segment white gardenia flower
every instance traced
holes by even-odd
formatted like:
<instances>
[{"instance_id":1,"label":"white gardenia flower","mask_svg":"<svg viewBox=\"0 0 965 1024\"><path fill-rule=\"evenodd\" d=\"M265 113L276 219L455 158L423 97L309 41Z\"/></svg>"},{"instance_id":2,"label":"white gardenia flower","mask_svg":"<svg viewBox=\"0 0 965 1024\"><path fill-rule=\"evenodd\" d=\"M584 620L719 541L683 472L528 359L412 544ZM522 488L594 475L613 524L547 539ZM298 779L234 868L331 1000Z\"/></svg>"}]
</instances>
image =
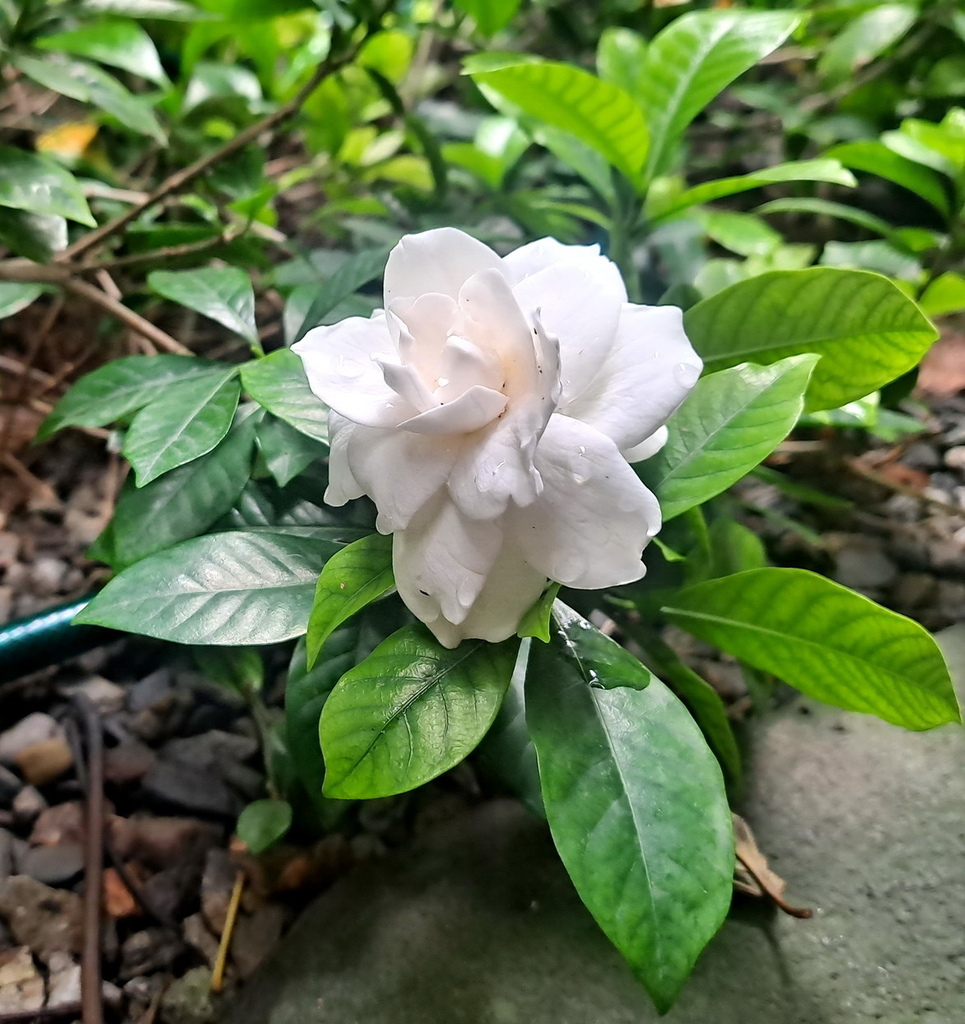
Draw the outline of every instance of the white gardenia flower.
<instances>
[{"instance_id":1,"label":"white gardenia flower","mask_svg":"<svg viewBox=\"0 0 965 1024\"><path fill-rule=\"evenodd\" d=\"M393 559L397 588L406 605L449 648L470 637L500 642L510 636L550 579L572 587L594 589L628 583L644 576L641 551L662 525L658 502L629 465L655 453L667 438L664 424L696 382L702 365L684 333L680 309L630 304L618 268L593 247L568 246L548 237L503 256L457 229L443 228L405 236L389 255L384 276L384 311L313 329L295 347L314 393L330 407L330 483L324 498L335 506L367 494L378 508L377 530L394 534Z\"/></svg>"}]
</instances>

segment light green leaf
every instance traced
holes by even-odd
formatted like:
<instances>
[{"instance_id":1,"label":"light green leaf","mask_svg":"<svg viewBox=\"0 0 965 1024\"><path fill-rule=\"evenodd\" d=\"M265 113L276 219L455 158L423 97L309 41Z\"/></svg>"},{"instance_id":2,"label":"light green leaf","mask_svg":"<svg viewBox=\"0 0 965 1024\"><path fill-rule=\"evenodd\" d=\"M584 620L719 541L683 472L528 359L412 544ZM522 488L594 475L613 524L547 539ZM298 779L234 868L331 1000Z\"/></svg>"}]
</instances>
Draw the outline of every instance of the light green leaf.
<instances>
[{"instance_id":1,"label":"light green leaf","mask_svg":"<svg viewBox=\"0 0 965 1024\"><path fill-rule=\"evenodd\" d=\"M797 213L804 213L816 216L825 216L834 217L857 225L884 237L891 238L894 234L892 227L888 222L864 210L840 203L813 197L796 197L770 201L756 208L756 214Z\"/></svg>"},{"instance_id":2,"label":"light green leaf","mask_svg":"<svg viewBox=\"0 0 965 1024\"><path fill-rule=\"evenodd\" d=\"M466 62L467 71L487 94L491 91L499 94L526 114L549 126L569 133L587 145L633 181L637 180L648 146L647 127L637 105L622 89L573 66L549 61L523 62L493 70L477 70L471 61Z\"/></svg>"},{"instance_id":3,"label":"light green leaf","mask_svg":"<svg viewBox=\"0 0 965 1024\"><path fill-rule=\"evenodd\" d=\"M747 257L755 255L767 255L775 251L783 242L782 236L763 221L750 214L727 210L704 209L695 212L695 216L711 239L729 251Z\"/></svg>"},{"instance_id":4,"label":"light green leaf","mask_svg":"<svg viewBox=\"0 0 965 1024\"><path fill-rule=\"evenodd\" d=\"M291 826L293 815L292 806L284 800L262 799L251 803L246 806L239 817L236 828L236 834L246 845L251 854L258 856L283 838Z\"/></svg>"},{"instance_id":5,"label":"light green leaf","mask_svg":"<svg viewBox=\"0 0 965 1024\"><path fill-rule=\"evenodd\" d=\"M328 561L318 580L306 638L308 668L313 667L325 643L335 629L366 606L392 591L395 586L392 563L393 536L374 533L345 547Z\"/></svg>"},{"instance_id":6,"label":"light green leaf","mask_svg":"<svg viewBox=\"0 0 965 1024\"><path fill-rule=\"evenodd\" d=\"M363 285L381 275L387 259L387 250L383 248L364 251L350 255L318 287L299 328L292 339L292 343L299 341L309 330L324 323L327 316L336 306L354 293Z\"/></svg>"},{"instance_id":7,"label":"light green leaf","mask_svg":"<svg viewBox=\"0 0 965 1024\"><path fill-rule=\"evenodd\" d=\"M895 152L881 142L868 140L846 143L833 147L825 156L833 158L852 169L874 174L901 186L920 196L946 216L949 211L949 200L941 179L928 168Z\"/></svg>"},{"instance_id":8,"label":"light green leaf","mask_svg":"<svg viewBox=\"0 0 965 1024\"><path fill-rule=\"evenodd\" d=\"M262 358L244 365L241 370L242 381L245 391L268 411L302 433L320 442L328 444L328 408L311 392L300 357L288 349L280 349Z\"/></svg>"},{"instance_id":9,"label":"light green leaf","mask_svg":"<svg viewBox=\"0 0 965 1024\"><path fill-rule=\"evenodd\" d=\"M53 160L40 154L27 152L12 146L0 146L0 206L21 210L40 216L60 216L93 228L96 224L78 183L72 174Z\"/></svg>"},{"instance_id":10,"label":"light green leaf","mask_svg":"<svg viewBox=\"0 0 965 1024\"><path fill-rule=\"evenodd\" d=\"M471 639L450 650L442 647L421 624L403 627L378 646L367 659L344 675L326 700L320 720L320 738L326 765L325 795L347 799L377 798L411 790L452 768L474 750L494 720L512 676L519 641L514 639L495 644Z\"/></svg>"},{"instance_id":11,"label":"light green leaf","mask_svg":"<svg viewBox=\"0 0 965 1024\"><path fill-rule=\"evenodd\" d=\"M646 988L661 1013L670 1008L702 949L721 925L730 903L734 855L731 821L720 768L690 714L660 681L654 678L630 654L559 603L550 644L533 643L525 687L527 723L537 751L544 805L556 846L582 900Z\"/></svg>"},{"instance_id":12,"label":"light green leaf","mask_svg":"<svg viewBox=\"0 0 965 1024\"><path fill-rule=\"evenodd\" d=\"M848 21L845 28L825 49L818 63L818 71L832 83L842 82L883 53L907 32L915 22L919 12L917 4L907 3L880 3L856 18Z\"/></svg>"},{"instance_id":13,"label":"light green leaf","mask_svg":"<svg viewBox=\"0 0 965 1024\"><path fill-rule=\"evenodd\" d=\"M455 6L473 18L479 31L486 37L490 37L506 28L519 10L521 0L454 0Z\"/></svg>"},{"instance_id":14,"label":"light green leaf","mask_svg":"<svg viewBox=\"0 0 965 1024\"><path fill-rule=\"evenodd\" d=\"M167 138L149 102L141 96L134 95L100 67L85 61L67 58L55 53L40 59L23 54L18 54L11 58L11 63L29 77L45 87L105 112L133 132L151 137L161 145L167 145Z\"/></svg>"},{"instance_id":15,"label":"light green leaf","mask_svg":"<svg viewBox=\"0 0 965 1024\"><path fill-rule=\"evenodd\" d=\"M283 487L296 477L309 465L328 454L328 446L295 429L284 421L268 413L258 427L258 443L267 469L279 486Z\"/></svg>"},{"instance_id":16,"label":"light green leaf","mask_svg":"<svg viewBox=\"0 0 965 1024\"><path fill-rule=\"evenodd\" d=\"M41 37L35 42L39 49L67 53L92 59L124 70L162 86L168 85L168 79L162 67L156 47L150 37L139 25L131 21L103 21L95 24L84 25L74 30Z\"/></svg>"},{"instance_id":17,"label":"light green leaf","mask_svg":"<svg viewBox=\"0 0 965 1024\"><path fill-rule=\"evenodd\" d=\"M14 315L34 302L42 293L43 289L41 285L0 281L0 319Z\"/></svg>"},{"instance_id":18,"label":"light green leaf","mask_svg":"<svg viewBox=\"0 0 965 1024\"><path fill-rule=\"evenodd\" d=\"M618 27L607 27L601 35L597 52L597 70L600 78L621 88L637 102L641 103L646 93L646 40L638 33L626 28Z\"/></svg>"},{"instance_id":19,"label":"light green leaf","mask_svg":"<svg viewBox=\"0 0 965 1024\"><path fill-rule=\"evenodd\" d=\"M639 465L638 471L659 498L665 522L725 491L769 455L793 428L802 411L806 389L817 359L816 355L806 354L787 358L768 366L742 364L703 377L668 424L668 442L654 457Z\"/></svg>"},{"instance_id":20,"label":"light green leaf","mask_svg":"<svg viewBox=\"0 0 965 1024\"><path fill-rule=\"evenodd\" d=\"M94 624L186 644L241 646L277 643L303 634L307 625L316 580L327 558L340 546L311 536L293 536L282 532L241 530L195 538L143 559L114 577L74 621L79 624Z\"/></svg>"},{"instance_id":21,"label":"light green leaf","mask_svg":"<svg viewBox=\"0 0 965 1024\"><path fill-rule=\"evenodd\" d=\"M115 360L80 378L60 400L38 430L37 438L41 441L66 426L98 427L118 421L152 401L172 383L202 377L220 380L225 367L212 361L186 356L164 354L155 356L129 356Z\"/></svg>"},{"instance_id":22,"label":"light green leaf","mask_svg":"<svg viewBox=\"0 0 965 1024\"><path fill-rule=\"evenodd\" d=\"M673 623L761 670L770 672L808 695L838 707L872 714L907 729L922 730L962 719L944 659L933 638L922 626L814 573L799 569L763 568L710 581L678 593L663 611Z\"/></svg>"},{"instance_id":23,"label":"light green leaf","mask_svg":"<svg viewBox=\"0 0 965 1024\"><path fill-rule=\"evenodd\" d=\"M811 352L823 356L812 377L805 408L812 410L838 407L872 392L916 365L938 334L910 298L888 279L868 272L821 267L797 271L773 271L736 284L693 306L684 316L687 333L709 372L747 361L769 364L788 356Z\"/></svg>"},{"instance_id":24,"label":"light green leaf","mask_svg":"<svg viewBox=\"0 0 965 1024\"><path fill-rule=\"evenodd\" d=\"M753 12L735 10L690 12L674 20L651 41L647 57L642 104L651 139L651 146L646 168L646 180L666 172L672 163L674 150L686 127L724 88L781 44L800 22L800 15L785 11Z\"/></svg>"},{"instance_id":25,"label":"light green leaf","mask_svg":"<svg viewBox=\"0 0 965 1024\"><path fill-rule=\"evenodd\" d=\"M850 187L856 184L854 177L835 159L816 159L789 162L743 175L714 180L698 185L679 194L668 197L666 206L655 206L651 212L654 220L663 220L686 208L775 183L806 181L826 182Z\"/></svg>"},{"instance_id":26,"label":"light green leaf","mask_svg":"<svg viewBox=\"0 0 965 1024\"><path fill-rule=\"evenodd\" d=\"M111 525L113 548L112 566L116 569L129 565L147 556L202 533L229 512L240 496L250 476L256 417L240 413L225 437L212 451L177 468L141 487L135 487L131 477L126 481L119 498Z\"/></svg>"},{"instance_id":27,"label":"light green leaf","mask_svg":"<svg viewBox=\"0 0 965 1024\"><path fill-rule=\"evenodd\" d=\"M965 276L954 272L949 272L941 275L930 284L920 299L920 306L927 315L935 317L965 310Z\"/></svg>"},{"instance_id":28,"label":"light green leaf","mask_svg":"<svg viewBox=\"0 0 965 1024\"><path fill-rule=\"evenodd\" d=\"M523 639L531 637L547 643L550 638L551 620L552 610L561 586L559 583L551 582L536 601L526 612L520 622L516 635Z\"/></svg>"},{"instance_id":29,"label":"light green leaf","mask_svg":"<svg viewBox=\"0 0 965 1024\"><path fill-rule=\"evenodd\" d=\"M248 341L253 349L261 351L254 316L254 293L249 276L237 267L209 267L182 271L154 271L148 275L148 286L156 293L195 311L219 323Z\"/></svg>"},{"instance_id":30,"label":"light green leaf","mask_svg":"<svg viewBox=\"0 0 965 1024\"><path fill-rule=\"evenodd\" d=\"M211 17L207 13L192 4L178 0L82 0L82 7L86 12L118 15L138 18L179 21L190 21Z\"/></svg>"},{"instance_id":31,"label":"light green leaf","mask_svg":"<svg viewBox=\"0 0 965 1024\"><path fill-rule=\"evenodd\" d=\"M154 401L144 407L136 414L124 441L122 452L134 468L138 486L143 486L164 473L211 451L227 433L239 401L240 386L236 378L236 367L221 367L220 372L191 378L170 384Z\"/></svg>"},{"instance_id":32,"label":"light green leaf","mask_svg":"<svg viewBox=\"0 0 965 1024\"><path fill-rule=\"evenodd\" d=\"M23 210L0 207L0 241L13 252L39 263L45 263L51 260L55 253L66 248L68 238L66 221L63 217L32 214Z\"/></svg>"}]
</instances>

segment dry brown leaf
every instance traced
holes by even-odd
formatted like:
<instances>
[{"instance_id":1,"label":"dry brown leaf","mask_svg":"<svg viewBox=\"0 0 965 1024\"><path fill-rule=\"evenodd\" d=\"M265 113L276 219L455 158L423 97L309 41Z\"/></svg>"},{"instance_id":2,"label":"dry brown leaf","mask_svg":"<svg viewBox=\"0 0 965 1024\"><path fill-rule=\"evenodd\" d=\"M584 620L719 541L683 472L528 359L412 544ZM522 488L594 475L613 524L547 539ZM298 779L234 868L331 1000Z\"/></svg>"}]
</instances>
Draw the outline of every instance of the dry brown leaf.
<instances>
[{"instance_id":1,"label":"dry brown leaf","mask_svg":"<svg viewBox=\"0 0 965 1024\"><path fill-rule=\"evenodd\" d=\"M798 918L810 918L813 914L812 909L794 907L786 902L783 897L787 883L769 867L768 861L759 849L748 823L737 814L732 814L735 838L737 863L735 867L734 886L738 891L760 898L768 899L784 912Z\"/></svg>"}]
</instances>

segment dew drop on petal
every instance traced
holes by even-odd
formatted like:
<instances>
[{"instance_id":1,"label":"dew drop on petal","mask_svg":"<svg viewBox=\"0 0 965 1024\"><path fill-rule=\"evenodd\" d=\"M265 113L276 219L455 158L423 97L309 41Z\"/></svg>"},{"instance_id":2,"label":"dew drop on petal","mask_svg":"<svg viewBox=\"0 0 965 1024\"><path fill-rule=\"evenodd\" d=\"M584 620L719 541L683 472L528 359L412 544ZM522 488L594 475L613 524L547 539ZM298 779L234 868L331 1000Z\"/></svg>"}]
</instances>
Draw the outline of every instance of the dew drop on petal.
<instances>
[{"instance_id":1,"label":"dew drop on petal","mask_svg":"<svg viewBox=\"0 0 965 1024\"><path fill-rule=\"evenodd\" d=\"M682 362L677 364L674 370L674 377L677 383L684 387L692 387L696 382L700 374L700 367L692 363L684 363Z\"/></svg>"}]
</instances>

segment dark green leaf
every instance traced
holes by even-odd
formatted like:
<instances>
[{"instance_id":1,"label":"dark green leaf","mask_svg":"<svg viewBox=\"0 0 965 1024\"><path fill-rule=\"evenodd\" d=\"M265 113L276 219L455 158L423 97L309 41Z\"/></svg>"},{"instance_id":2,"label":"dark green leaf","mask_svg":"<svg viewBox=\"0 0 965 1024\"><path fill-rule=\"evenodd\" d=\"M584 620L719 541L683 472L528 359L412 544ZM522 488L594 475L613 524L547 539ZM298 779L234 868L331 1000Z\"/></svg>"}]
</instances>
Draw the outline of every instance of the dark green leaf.
<instances>
[{"instance_id":1,"label":"dark green leaf","mask_svg":"<svg viewBox=\"0 0 965 1024\"><path fill-rule=\"evenodd\" d=\"M72 174L53 160L40 154L27 152L12 146L0 146L0 165L2 172L0 179L0 206L22 210L41 216L59 216L92 227L96 224L78 183Z\"/></svg>"},{"instance_id":2,"label":"dark green leaf","mask_svg":"<svg viewBox=\"0 0 965 1024\"><path fill-rule=\"evenodd\" d=\"M324 443L328 443L328 408L311 392L300 357L288 349L280 349L265 357L246 364L241 368L242 382L247 393L268 411L302 433Z\"/></svg>"},{"instance_id":3,"label":"dark green leaf","mask_svg":"<svg viewBox=\"0 0 965 1024\"><path fill-rule=\"evenodd\" d=\"M282 420L268 413L258 428L258 441L266 467L280 487L284 487L308 466L328 453L328 446L295 429Z\"/></svg>"},{"instance_id":4,"label":"dark green leaf","mask_svg":"<svg viewBox=\"0 0 965 1024\"><path fill-rule=\"evenodd\" d=\"M378 646L367 659L343 676L325 702L319 727L326 768L325 795L351 799L385 797L413 789L455 766L477 746L496 716L512 674L520 641L514 639L499 644L470 640L451 650L442 647L421 624L403 627Z\"/></svg>"},{"instance_id":5,"label":"dark green leaf","mask_svg":"<svg viewBox=\"0 0 965 1024\"><path fill-rule=\"evenodd\" d=\"M55 253L66 248L68 236L66 220L62 217L32 214L22 210L0 207L0 241L13 252L39 263L45 263L51 260Z\"/></svg>"},{"instance_id":6,"label":"dark green leaf","mask_svg":"<svg viewBox=\"0 0 965 1024\"><path fill-rule=\"evenodd\" d=\"M252 347L261 351L254 316L254 294L249 275L236 267L209 267L180 271L155 271L149 274L147 279L149 287L158 294L213 319L249 342Z\"/></svg>"},{"instance_id":7,"label":"dark green leaf","mask_svg":"<svg viewBox=\"0 0 965 1024\"><path fill-rule=\"evenodd\" d=\"M262 799L254 802L246 806L239 817L236 828L237 835L246 845L251 853L256 856L264 852L284 837L291 826L293 813L291 805L287 801L268 799Z\"/></svg>"},{"instance_id":8,"label":"dark green leaf","mask_svg":"<svg viewBox=\"0 0 965 1024\"><path fill-rule=\"evenodd\" d=\"M316 579L328 557L338 549L338 544L266 530L211 534L190 540L144 559L114 577L74 621L78 623L95 624L186 644L237 646L277 643L304 633L311 608Z\"/></svg>"},{"instance_id":9,"label":"dark green leaf","mask_svg":"<svg viewBox=\"0 0 965 1024\"><path fill-rule=\"evenodd\" d=\"M142 487L136 487L130 478L125 482L112 520L113 556L110 561L115 569L129 565L147 556L202 533L229 512L241 494L250 476L252 450L257 417L249 416L242 419L240 414L224 439L212 451L169 472Z\"/></svg>"},{"instance_id":10,"label":"dark green leaf","mask_svg":"<svg viewBox=\"0 0 965 1024\"><path fill-rule=\"evenodd\" d=\"M63 52L92 59L127 71L162 86L168 85L168 79L161 65L157 50L149 35L133 21L103 21L95 24L84 25L73 30L42 37L35 43L40 49Z\"/></svg>"},{"instance_id":11,"label":"dark green leaf","mask_svg":"<svg viewBox=\"0 0 965 1024\"><path fill-rule=\"evenodd\" d=\"M195 659L202 672L209 678L227 689L232 690L248 698L260 691L264 684L265 669L262 656L256 647L198 647L194 652Z\"/></svg>"},{"instance_id":12,"label":"dark green leaf","mask_svg":"<svg viewBox=\"0 0 965 1024\"><path fill-rule=\"evenodd\" d=\"M770 672L809 695L839 707L876 715L891 723L918 730L960 720L960 711L944 660L933 638L920 625L814 573L799 569L763 568L707 582L678 593L663 611L675 624L761 670Z\"/></svg>"},{"instance_id":13,"label":"dark green leaf","mask_svg":"<svg viewBox=\"0 0 965 1024\"><path fill-rule=\"evenodd\" d=\"M642 102L651 140L647 171L648 178L668 171L674 149L687 126L727 85L780 45L800 22L800 16L790 11L757 12L720 10L690 12L676 19L653 39L649 46L645 73L642 77L643 91Z\"/></svg>"},{"instance_id":14,"label":"dark green leaf","mask_svg":"<svg viewBox=\"0 0 965 1024\"><path fill-rule=\"evenodd\" d=\"M759 214L790 213L797 212L811 215L835 217L857 225L884 237L890 237L895 234L890 224L882 218L861 209L844 204L813 197L801 197L774 200L757 207L755 212Z\"/></svg>"},{"instance_id":15,"label":"dark green leaf","mask_svg":"<svg viewBox=\"0 0 965 1024\"><path fill-rule=\"evenodd\" d=\"M306 638L309 668L313 666L329 636L344 622L369 604L392 591L395 586L392 564L393 536L374 533L347 546L329 559L318 580Z\"/></svg>"},{"instance_id":16,"label":"dark green leaf","mask_svg":"<svg viewBox=\"0 0 965 1024\"><path fill-rule=\"evenodd\" d=\"M684 314L687 333L710 372L746 361L768 364L791 355L812 352L822 356L813 374L806 402L808 410L838 407L866 395L915 366L938 334L909 297L888 279L870 272L820 267L796 271L774 271L737 283L697 304Z\"/></svg>"},{"instance_id":17,"label":"dark green leaf","mask_svg":"<svg viewBox=\"0 0 965 1024\"><path fill-rule=\"evenodd\" d=\"M170 384L200 377L215 380L221 380L225 367L210 361L191 357L165 354L154 356L130 356L115 360L82 377L62 398L41 425L37 436L40 441L67 426L97 427L120 420L157 397Z\"/></svg>"},{"instance_id":18,"label":"dark green leaf","mask_svg":"<svg viewBox=\"0 0 965 1024\"><path fill-rule=\"evenodd\" d=\"M138 486L143 486L164 473L211 451L227 433L238 405L240 390L235 367L222 367L219 372L171 383L160 396L137 413L125 438L122 451L135 470Z\"/></svg>"},{"instance_id":19,"label":"dark green leaf","mask_svg":"<svg viewBox=\"0 0 965 1024\"><path fill-rule=\"evenodd\" d=\"M700 952L721 925L730 903L734 853L730 816L720 769L687 709L630 654L559 603L550 644L533 644L526 682L526 715L538 758L544 804L557 849L584 903L651 995L659 1011L665 1012L672 1004Z\"/></svg>"},{"instance_id":20,"label":"dark green leaf","mask_svg":"<svg viewBox=\"0 0 965 1024\"><path fill-rule=\"evenodd\" d=\"M293 339L293 343L298 341L311 329L323 323L328 314L340 303L354 293L362 286L380 275L384 268L387 256L386 249L380 248L356 253L346 258L342 264L320 284Z\"/></svg>"},{"instance_id":21,"label":"dark green leaf","mask_svg":"<svg viewBox=\"0 0 965 1024\"><path fill-rule=\"evenodd\" d=\"M14 315L31 304L39 297L43 290L41 285L0 281L0 319Z\"/></svg>"},{"instance_id":22,"label":"dark green leaf","mask_svg":"<svg viewBox=\"0 0 965 1024\"><path fill-rule=\"evenodd\" d=\"M629 179L635 181L646 156L648 143L647 127L637 105L623 90L576 67L549 61L532 62L527 58L518 58L520 62L494 70L476 70L477 65L467 61L467 70L484 91L497 93L526 114L550 126L569 133L587 145L619 170Z\"/></svg>"},{"instance_id":23,"label":"dark green leaf","mask_svg":"<svg viewBox=\"0 0 965 1024\"><path fill-rule=\"evenodd\" d=\"M703 377L668 424L668 442L654 457L639 465L639 472L659 498L665 522L726 490L767 457L788 434L801 414L808 382L818 358L813 355L793 356L766 367L744 364Z\"/></svg>"}]
</instances>

